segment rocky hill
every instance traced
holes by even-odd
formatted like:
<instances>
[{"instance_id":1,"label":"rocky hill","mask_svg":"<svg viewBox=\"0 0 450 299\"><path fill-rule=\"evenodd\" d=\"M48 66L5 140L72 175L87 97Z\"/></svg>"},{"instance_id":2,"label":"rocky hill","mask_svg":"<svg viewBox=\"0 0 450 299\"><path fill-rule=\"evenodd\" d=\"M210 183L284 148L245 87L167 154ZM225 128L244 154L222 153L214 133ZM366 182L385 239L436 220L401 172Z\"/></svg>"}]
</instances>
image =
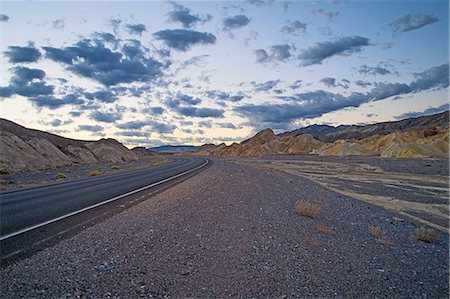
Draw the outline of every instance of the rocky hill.
<instances>
[{"instance_id":1,"label":"rocky hill","mask_svg":"<svg viewBox=\"0 0 450 299\"><path fill-rule=\"evenodd\" d=\"M416 128L422 128L449 126L449 111L445 112L429 116L424 116L415 118L411 118L397 121L385 122L361 126L353 125L343 125L336 127L325 125L314 125L283 133L279 136L296 136L304 134L310 134L316 139L326 142L333 142L337 140L344 140L361 139L376 135L385 135L396 132L408 130Z\"/></svg>"},{"instance_id":2,"label":"rocky hill","mask_svg":"<svg viewBox=\"0 0 450 299\"><path fill-rule=\"evenodd\" d=\"M0 169L5 169L11 171L18 171L36 169L43 169L71 165L75 163L83 164L88 163L115 163L127 161L137 160L139 156L114 139L103 139L96 141L85 141L66 138L42 131L26 128L6 119L0 119Z\"/></svg>"},{"instance_id":3,"label":"rocky hill","mask_svg":"<svg viewBox=\"0 0 450 299\"><path fill-rule=\"evenodd\" d=\"M275 135L271 129L266 129L258 133L253 137L240 143L234 143L229 146L215 146L210 144L202 146L195 154L226 156L251 156L293 154L311 154L329 156L368 155L386 157L406 157L410 158L429 157L449 157L449 133L448 112L436 115L404 120L397 122L382 123L366 126L347 126L345 133L341 127L319 126L312 126L305 129L309 134L298 134L290 132L285 134ZM335 139L336 136L343 136L343 139ZM319 134L322 138L314 138ZM328 142L322 140L333 140ZM344 136L352 136L347 138Z\"/></svg>"}]
</instances>

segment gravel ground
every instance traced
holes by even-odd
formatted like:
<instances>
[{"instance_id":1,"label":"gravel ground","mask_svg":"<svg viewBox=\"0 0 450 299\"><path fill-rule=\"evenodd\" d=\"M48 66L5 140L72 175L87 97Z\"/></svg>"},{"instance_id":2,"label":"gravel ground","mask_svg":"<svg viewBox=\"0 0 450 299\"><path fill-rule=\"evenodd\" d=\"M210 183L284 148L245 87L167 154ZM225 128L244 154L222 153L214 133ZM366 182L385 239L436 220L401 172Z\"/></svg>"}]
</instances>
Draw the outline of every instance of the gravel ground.
<instances>
[{"instance_id":1,"label":"gravel ground","mask_svg":"<svg viewBox=\"0 0 450 299\"><path fill-rule=\"evenodd\" d=\"M415 298L447 298L449 294L448 234L440 233L437 243L425 243L411 240L417 226L389 211L329 191L307 180L275 171L261 170L216 159L213 166L194 177L149 199L28 258L1 270L1 298L31 297L56 298L75 297L103 298L168 297L336 297L353 298L376 297ZM322 209L313 220L297 214L293 204L298 200L317 201ZM393 245L382 245L369 231L370 226L381 226L383 238L393 241ZM329 233L318 233L317 224L329 228Z\"/></svg>"},{"instance_id":2,"label":"gravel ground","mask_svg":"<svg viewBox=\"0 0 450 299\"><path fill-rule=\"evenodd\" d=\"M159 157L149 157L130 162L116 163L79 164L74 165L43 170L22 171L10 174L0 174L0 191L10 191L27 188L75 180L89 178L89 174L93 171L98 171L102 175L108 175L116 173L141 169L150 167L170 161L170 157L157 156ZM63 173L67 178L61 179L57 178L57 174Z\"/></svg>"}]
</instances>

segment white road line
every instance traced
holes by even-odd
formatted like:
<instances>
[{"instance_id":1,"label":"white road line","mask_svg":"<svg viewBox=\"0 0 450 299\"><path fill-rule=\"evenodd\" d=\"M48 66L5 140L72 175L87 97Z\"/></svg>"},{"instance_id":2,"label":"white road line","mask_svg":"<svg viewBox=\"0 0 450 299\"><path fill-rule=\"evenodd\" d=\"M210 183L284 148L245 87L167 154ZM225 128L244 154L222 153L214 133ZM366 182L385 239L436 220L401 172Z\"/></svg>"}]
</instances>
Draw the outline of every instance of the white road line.
<instances>
[{"instance_id":1,"label":"white road line","mask_svg":"<svg viewBox=\"0 0 450 299\"><path fill-rule=\"evenodd\" d=\"M75 215L86 211L100 206L122 198L139 192L167 182L184 175L190 173L203 167L208 164L208 160L206 160L205 163L197 167L179 174L151 184L143 187L104 201L87 207L70 213L32 226L24 229L1 236L0 237L0 241L2 241L10 238L24 233L41 227L58 221Z\"/></svg>"}]
</instances>

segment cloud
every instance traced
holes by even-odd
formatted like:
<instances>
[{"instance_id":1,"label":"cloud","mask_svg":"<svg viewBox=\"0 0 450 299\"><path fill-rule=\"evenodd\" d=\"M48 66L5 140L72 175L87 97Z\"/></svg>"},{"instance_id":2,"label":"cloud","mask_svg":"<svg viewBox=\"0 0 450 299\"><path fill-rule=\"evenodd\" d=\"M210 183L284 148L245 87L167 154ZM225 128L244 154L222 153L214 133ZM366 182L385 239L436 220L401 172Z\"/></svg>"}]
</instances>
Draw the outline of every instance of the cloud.
<instances>
[{"instance_id":1,"label":"cloud","mask_svg":"<svg viewBox=\"0 0 450 299\"><path fill-rule=\"evenodd\" d=\"M0 96L5 97L10 97L15 94L20 95L26 97L33 97L41 95L49 95L53 94L54 86L46 84L43 80L46 76L45 72L39 69L33 69L25 67L15 67L11 69L13 74L11 78L9 86L5 87L0 87Z\"/></svg>"},{"instance_id":2,"label":"cloud","mask_svg":"<svg viewBox=\"0 0 450 299\"><path fill-rule=\"evenodd\" d=\"M142 112L153 115L160 115L164 113L166 111L161 107L149 107L151 108L146 108L142 110Z\"/></svg>"},{"instance_id":3,"label":"cloud","mask_svg":"<svg viewBox=\"0 0 450 299\"><path fill-rule=\"evenodd\" d=\"M450 104L448 103L446 103L442 105L437 107L432 107L428 108L421 112L410 112L404 113L394 118L398 119L401 119L414 118L422 116L431 115L447 111L450 109Z\"/></svg>"},{"instance_id":4,"label":"cloud","mask_svg":"<svg viewBox=\"0 0 450 299\"><path fill-rule=\"evenodd\" d=\"M417 15L413 15L407 14L397 18L389 24L390 27L394 33L399 33L406 32L418 29L430 24L436 23L439 19L435 16L423 14Z\"/></svg>"},{"instance_id":5,"label":"cloud","mask_svg":"<svg viewBox=\"0 0 450 299\"><path fill-rule=\"evenodd\" d=\"M245 0L250 4L252 4L258 6L272 6L275 1L276 0Z\"/></svg>"},{"instance_id":6,"label":"cloud","mask_svg":"<svg viewBox=\"0 0 450 299\"><path fill-rule=\"evenodd\" d=\"M149 124L148 123L147 121L130 121L125 123L116 125L116 127L120 129L131 130L137 130L141 129L145 126Z\"/></svg>"},{"instance_id":7,"label":"cloud","mask_svg":"<svg viewBox=\"0 0 450 299\"><path fill-rule=\"evenodd\" d=\"M10 63L34 62L36 62L41 58L41 54L40 51L31 44L29 44L29 45L25 47L15 46L9 46L7 51L4 52L5 56L8 58Z\"/></svg>"},{"instance_id":8,"label":"cloud","mask_svg":"<svg viewBox=\"0 0 450 299\"><path fill-rule=\"evenodd\" d=\"M164 123L154 122L150 125L152 129L152 130L158 133L172 133L176 128L176 126L174 125Z\"/></svg>"},{"instance_id":9,"label":"cloud","mask_svg":"<svg viewBox=\"0 0 450 299\"><path fill-rule=\"evenodd\" d=\"M219 126L217 127L232 129L238 129L234 124L230 123L216 123L215 125Z\"/></svg>"},{"instance_id":10,"label":"cloud","mask_svg":"<svg viewBox=\"0 0 450 299\"><path fill-rule=\"evenodd\" d=\"M129 33L141 36L143 32L147 31L146 26L143 24L128 24L125 26Z\"/></svg>"},{"instance_id":11,"label":"cloud","mask_svg":"<svg viewBox=\"0 0 450 299\"><path fill-rule=\"evenodd\" d=\"M335 78L331 77L326 77L322 79L319 82L324 84L325 86L330 87L341 87L345 89L346 89L350 86L348 86L349 81L345 79L342 79L341 82L337 82Z\"/></svg>"},{"instance_id":12,"label":"cloud","mask_svg":"<svg viewBox=\"0 0 450 299\"><path fill-rule=\"evenodd\" d=\"M281 80L270 80L261 83L257 83L253 81L250 83L254 86L254 90L257 92L266 92L276 87L280 81Z\"/></svg>"},{"instance_id":13,"label":"cloud","mask_svg":"<svg viewBox=\"0 0 450 299\"><path fill-rule=\"evenodd\" d=\"M303 23L298 20L297 20L293 22L288 21L288 24L284 25L281 29L280 31L283 33L292 35L297 36L306 32L307 27L307 23Z\"/></svg>"},{"instance_id":14,"label":"cloud","mask_svg":"<svg viewBox=\"0 0 450 299\"><path fill-rule=\"evenodd\" d=\"M109 103L113 103L118 100L118 99L115 94L108 90L100 90L102 91L97 91L93 93L85 93L85 96L89 99L96 99L100 101L100 102Z\"/></svg>"},{"instance_id":15,"label":"cloud","mask_svg":"<svg viewBox=\"0 0 450 299\"><path fill-rule=\"evenodd\" d=\"M9 16L8 16L4 14L0 14L0 23L1 21L5 22L9 20L10 19Z\"/></svg>"},{"instance_id":16,"label":"cloud","mask_svg":"<svg viewBox=\"0 0 450 299\"><path fill-rule=\"evenodd\" d=\"M252 104L235 107L233 109L236 113L249 119L251 124L257 128L267 127L280 128L286 127L294 120L319 117L326 113L349 107L358 107L362 104L373 101L377 101L401 95L439 88L447 88L449 84L449 78L448 74L449 68L448 64L435 67L433 67L423 72L415 74L415 80L409 84L401 83L378 83L369 91L365 93L353 92L347 96L322 90L300 93L290 96L278 96L278 98L290 102L282 104L265 103L261 104Z\"/></svg>"},{"instance_id":17,"label":"cloud","mask_svg":"<svg viewBox=\"0 0 450 299\"><path fill-rule=\"evenodd\" d=\"M256 49L258 50L254 50L254 52L256 56L256 63L264 63L269 61L270 59L270 58L267 52L263 49Z\"/></svg>"},{"instance_id":18,"label":"cloud","mask_svg":"<svg viewBox=\"0 0 450 299\"><path fill-rule=\"evenodd\" d=\"M93 111L92 113L91 111L90 118L92 119L99 122L112 123L122 119L122 115L123 116L121 112L107 112Z\"/></svg>"},{"instance_id":19,"label":"cloud","mask_svg":"<svg viewBox=\"0 0 450 299\"><path fill-rule=\"evenodd\" d=\"M114 134L120 136L133 137L148 137L149 135L149 133L148 132L134 131L121 131Z\"/></svg>"},{"instance_id":20,"label":"cloud","mask_svg":"<svg viewBox=\"0 0 450 299\"><path fill-rule=\"evenodd\" d=\"M299 86L300 88L302 84L302 80L298 80L294 81L290 86L289 84L289 88L290 88L294 90L299 88Z\"/></svg>"},{"instance_id":21,"label":"cloud","mask_svg":"<svg viewBox=\"0 0 450 299\"><path fill-rule=\"evenodd\" d=\"M372 67L365 65L361 65L358 71L358 72L362 74L369 75L367 74L374 75L385 75L392 74L390 70L381 66Z\"/></svg>"},{"instance_id":22,"label":"cloud","mask_svg":"<svg viewBox=\"0 0 450 299\"><path fill-rule=\"evenodd\" d=\"M80 111L72 111L68 113L70 114L68 115L74 116L72 117L77 117L81 116L82 112Z\"/></svg>"},{"instance_id":23,"label":"cloud","mask_svg":"<svg viewBox=\"0 0 450 299\"><path fill-rule=\"evenodd\" d=\"M223 101L227 101L228 100L232 102L237 102L242 100L245 96L245 94L241 92L236 93L235 95L231 95L227 92L225 92L217 90L208 90L210 91L206 91L205 94L209 99L215 99Z\"/></svg>"},{"instance_id":24,"label":"cloud","mask_svg":"<svg viewBox=\"0 0 450 299\"><path fill-rule=\"evenodd\" d=\"M62 123L63 122L59 119L55 119L51 121L50 124L52 126L57 127L61 125Z\"/></svg>"},{"instance_id":25,"label":"cloud","mask_svg":"<svg viewBox=\"0 0 450 299\"><path fill-rule=\"evenodd\" d=\"M172 108L176 108L180 106L181 105L196 105L202 102L201 101L201 100L185 94L181 93L177 93L175 96L167 98L165 101L165 103L168 107Z\"/></svg>"},{"instance_id":26,"label":"cloud","mask_svg":"<svg viewBox=\"0 0 450 299\"><path fill-rule=\"evenodd\" d=\"M76 95L72 94L69 94L62 97L56 97L52 95L39 95L28 99L36 106L42 108L40 107L45 107L49 109L56 109L66 105L80 105L84 103L85 102Z\"/></svg>"},{"instance_id":27,"label":"cloud","mask_svg":"<svg viewBox=\"0 0 450 299\"><path fill-rule=\"evenodd\" d=\"M212 15L208 14L206 16L202 17L201 16L196 14L192 14L190 9L179 4L172 2L171 3L173 6L174 10L168 13L169 21L172 22L177 22L181 23L184 28L191 28L195 26L198 22L204 23L212 19Z\"/></svg>"},{"instance_id":28,"label":"cloud","mask_svg":"<svg viewBox=\"0 0 450 299\"><path fill-rule=\"evenodd\" d=\"M313 13L322 15L328 18L329 22L330 21L334 18L340 15L340 12L336 11L327 11L323 9L317 9L319 10L314 10Z\"/></svg>"},{"instance_id":29,"label":"cloud","mask_svg":"<svg viewBox=\"0 0 450 299\"><path fill-rule=\"evenodd\" d=\"M416 92L428 89L437 88L447 88L449 85L449 64L442 64L442 65L430 68L420 73L415 73L415 79L410 85L411 91Z\"/></svg>"},{"instance_id":30,"label":"cloud","mask_svg":"<svg viewBox=\"0 0 450 299\"><path fill-rule=\"evenodd\" d=\"M192 45L200 44L204 45L209 44L213 44L216 42L216 38L213 34L204 32L200 32L191 30L179 29L171 30L167 29L154 33L154 36L158 39L163 41L168 47L173 48L180 51L185 51L189 50Z\"/></svg>"},{"instance_id":31,"label":"cloud","mask_svg":"<svg viewBox=\"0 0 450 299\"><path fill-rule=\"evenodd\" d=\"M175 110L179 113L185 116L198 117L204 118L208 117L212 117L217 118L223 117L224 110L220 109L208 108L186 107L179 107Z\"/></svg>"},{"instance_id":32,"label":"cloud","mask_svg":"<svg viewBox=\"0 0 450 299\"><path fill-rule=\"evenodd\" d=\"M96 132L103 131L104 128L102 126L96 125L80 125L79 124L78 129L82 131Z\"/></svg>"},{"instance_id":33,"label":"cloud","mask_svg":"<svg viewBox=\"0 0 450 299\"><path fill-rule=\"evenodd\" d=\"M223 20L223 29L224 31L228 31L233 29L237 29L245 26L249 24L250 23L250 19L247 16L243 15L237 15L233 16L227 17Z\"/></svg>"},{"instance_id":34,"label":"cloud","mask_svg":"<svg viewBox=\"0 0 450 299\"><path fill-rule=\"evenodd\" d=\"M359 80L355 81L354 83L357 85L365 88L369 86L370 86L374 85L370 82Z\"/></svg>"},{"instance_id":35,"label":"cloud","mask_svg":"<svg viewBox=\"0 0 450 299\"><path fill-rule=\"evenodd\" d=\"M302 60L303 66L307 66L315 64L321 64L323 60L331 57L337 55L349 55L353 53L361 52L362 47L371 45L369 39L359 36L354 36L352 37L344 37L339 39L335 41L317 43L313 46L305 50L299 55L299 59Z\"/></svg>"},{"instance_id":36,"label":"cloud","mask_svg":"<svg viewBox=\"0 0 450 299\"><path fill-rule=\"evenodd\" d=\"M271 59L274 60L280 61L284 61L291 57L291 52L290 54L291 47L287 44L282 44L278 45L275 45L271 46L270 50L271 52Z\"/></svg>"},{"instance_id":37,"label":"cloud","mask_svg":"<svg viewBox=\"0 0 450 299\"><path fill-rule=\"evenodd\" d=\"M140 41L131 41L124 45L123 52L114 51L105 46L104 42L100 40L95 40L83 39L72 46L62 48L46 47L42 47L45 51L45 57L52 60L66 65L66 69L81 76L95 80L106 86L115 85L121 83L144 82L150 82L162 76L162 70L168 67L168 65L163 64L150 57L147 49L141 46Z\"/></svg>"},{"instance_id":38,"label":"cloud","mask_svg":"<svg viewBox=\"0 0 450 299\"><path fill-rule=\"evenodd\" d=\"M122 22L122 20L115 18L113 18L109 20L109 23L113 29L113 32L117 35L119 27Z\"/></svg>"},{"instance_id":39,"label":"cloud","mask_svg":"<svg viewBox=\"0 0 450 299\"><path fill-rule=\"evenodd\" d=\"M205 128L212 128L212 122L208 120L209 121L202 121L198 122L198 126Z\"/></svg>"},{"instance_id":40,"label":"cloud","mask_svg":"<svg viewBox=\"0 0 450 299\"><path fill-rule=\"evenodd\" d=\"M328 87L335 87L336 85L336 80L335 78L327 77L322 79L318 82L320 82L327 86Z\"/></svg>"},{"instance_id":41,"label":"cloud","mask_svg":"<svg viewBox=\"0 0 450 299\"><path fill-rule=\"evenodd\" d=\"M62 19L57 19L53 21L52 22L52 27L55 29L60 30L64 29L65 25L65 21Z\"/></svg>"}]
</instances>

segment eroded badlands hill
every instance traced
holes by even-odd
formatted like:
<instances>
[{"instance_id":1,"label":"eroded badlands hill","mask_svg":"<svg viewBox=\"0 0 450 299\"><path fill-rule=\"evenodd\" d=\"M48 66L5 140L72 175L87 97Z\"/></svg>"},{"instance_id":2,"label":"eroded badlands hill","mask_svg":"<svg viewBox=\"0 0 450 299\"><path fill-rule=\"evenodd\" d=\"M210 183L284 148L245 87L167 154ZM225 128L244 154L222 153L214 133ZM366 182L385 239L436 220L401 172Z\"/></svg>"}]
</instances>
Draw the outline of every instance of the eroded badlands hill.
<instances>
[{"instance_id":1,"label":"eroded badlands hill","mask_svg":"<svg viewBox=\"0 0 450 299\"><path fill-rule=\"evenodd\" d=\"M139 156L114 139L103 139L96 141L85 141L66 138L42 131L26 128L6 119L0 119L0 169L5 169L11 171L18 171L36 169L43 169L71 165L74 163L84 164L89 163L113 163L137 160Z\"/></svg>"},{"instance_id":2,"label":"eroded badlands hill","mask_svg":"<svg viewBox=\"0 0 450 299\"><path fill-rule=\"evenodd\" d=\"M449 115L448 111L436 115L404 120L396 122L381 123L365 126L345 126L346 129L330 127L312 126L303 130L299 130L277 135L270 129L263 130L251 138L239 143L234 143L229 146L222 145L216 146L210 144L200 147L196 154L207 155L230 156L253 156L287 154L311 154L327 156L339 156L362 155L389 157L405 157L410 158L433 157L449 157ZM353 136L352 138L340 139L335 139L336 136ZM315 134L316 138L311 134L296 134L300 132L310 132ZM329 143L323 140L334 140Z\"/></svg>"}]
</instances>

